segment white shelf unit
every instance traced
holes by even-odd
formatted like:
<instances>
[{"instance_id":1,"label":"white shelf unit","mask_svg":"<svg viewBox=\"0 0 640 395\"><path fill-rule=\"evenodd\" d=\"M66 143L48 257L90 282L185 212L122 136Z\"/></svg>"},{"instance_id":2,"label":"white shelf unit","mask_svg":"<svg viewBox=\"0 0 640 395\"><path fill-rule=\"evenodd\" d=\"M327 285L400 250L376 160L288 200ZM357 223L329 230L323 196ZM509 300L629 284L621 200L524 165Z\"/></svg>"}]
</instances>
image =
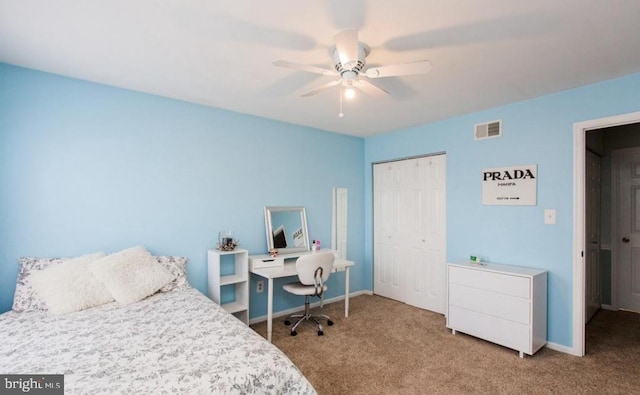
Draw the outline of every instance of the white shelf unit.
<instances>
[{"instance_id":1,"label":"white shelf unit","mask_svg":"<svg viewBox=\"0 0 640 395\"><path fill-rule=\"evenodd\" d=\"M457 331L465 333L518 351L522 359L524 353L532 355L547 343L547 272L543 270L515 266L494 264L475 264L465 263L448 264L448 289L446 326L451 329L454 335Z\"/></svg>"},{"instance_id":2,"label":"white shelf unit","mask_svg":"<svg viewBox=\"0 0 640 395\"><path fill-rule=\"evenodd\" d=\"M220 305L227 311L243 322L248 325L249 321L249 282L248 259L248 251L243 249L238 249L231 251L208 250L208 295L212 300ZM223 289L229 287L234 288L235 297L233 301L222 303ZM229 258L234 262L228 262ZM233 271L229 270L232 265Z\"/></svg>"}]
</instances>

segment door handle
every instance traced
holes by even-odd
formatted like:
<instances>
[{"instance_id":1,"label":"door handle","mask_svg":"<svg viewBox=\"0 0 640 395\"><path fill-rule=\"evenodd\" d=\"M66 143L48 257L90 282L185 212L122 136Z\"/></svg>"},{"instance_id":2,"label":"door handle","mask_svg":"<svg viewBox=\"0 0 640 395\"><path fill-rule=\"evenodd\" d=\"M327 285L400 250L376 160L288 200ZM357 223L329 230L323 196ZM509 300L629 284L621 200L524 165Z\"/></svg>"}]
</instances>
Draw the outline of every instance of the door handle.
<instances>
[{"instance_id":1,"label":"door handle","mask_svg":"<svg viewBox=\"0 0 640 395\"><path fill-rule=\"evenodd\" d=\"M629 243L630 241L631 240L627 237L623 237L622 240L623 243Z\"/></svg>"}]
</instances>

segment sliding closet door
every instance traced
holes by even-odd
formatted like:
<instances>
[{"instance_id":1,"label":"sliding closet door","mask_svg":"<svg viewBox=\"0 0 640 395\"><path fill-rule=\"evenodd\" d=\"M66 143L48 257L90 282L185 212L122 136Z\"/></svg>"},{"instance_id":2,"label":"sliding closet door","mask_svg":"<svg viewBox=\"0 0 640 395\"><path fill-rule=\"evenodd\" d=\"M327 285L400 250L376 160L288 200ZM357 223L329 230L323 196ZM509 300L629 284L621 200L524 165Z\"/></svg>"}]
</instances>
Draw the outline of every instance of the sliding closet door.
<instances>
[{"instance_id":1,"label":"sliding closet door","mask_svg":"<svg viewBox=\"0 0 640 395\"><path fill-rule=\"evenodd\" d=\"M446 155L432 156L374 165L374 293L402 301L408 304L444 314L445 302L445 278L446 220L445 215Z\"/></svg>"}]
</instances>

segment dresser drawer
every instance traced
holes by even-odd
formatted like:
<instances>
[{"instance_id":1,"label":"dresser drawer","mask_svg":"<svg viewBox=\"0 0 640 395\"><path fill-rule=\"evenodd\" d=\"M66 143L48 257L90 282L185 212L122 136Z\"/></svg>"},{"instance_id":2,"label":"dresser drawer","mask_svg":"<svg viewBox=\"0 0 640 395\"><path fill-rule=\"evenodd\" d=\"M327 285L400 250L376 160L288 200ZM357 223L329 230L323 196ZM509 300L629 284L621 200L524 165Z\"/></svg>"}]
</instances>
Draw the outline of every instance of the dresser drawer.
<instances>
[{"instance_id":1,"label":"dresser drawer","mask_svg":"<svg viewBox=\"0 0 640 395\"><path fill-rule=\"evenodd\" d=\"M464 268L453 266L449 266L449 284L456 284L464 286L492 292L521 298L530 299L531 295L531 283L529 278L509 274L497 273L469 268Z\"/></svg>"},{"instance_id":2,"label":"dresser drawer","mask_svg":"<svg viewBox=\"0 0 640 395\"><path fill-rule=\"evenodd\" d=\"M449 306L448 326L452 329L458 331L513 349L532 354L531 335L531 331L530 327L513 322L471 311L455 306Z\"/></svg>"},{"instance_id":3,"label":"dresser drawer","mask_svg":"<svg viewBox=\"0 0 640 395\"><path fill-rule=\"evenodd\" d=\"M457 306L491 316L526 325L530 325L531 321L531 300L504 295L486 291L478 288L473 288L456 284L450 284L449 289L449 306Z\"/></svg>"}]
</instances>

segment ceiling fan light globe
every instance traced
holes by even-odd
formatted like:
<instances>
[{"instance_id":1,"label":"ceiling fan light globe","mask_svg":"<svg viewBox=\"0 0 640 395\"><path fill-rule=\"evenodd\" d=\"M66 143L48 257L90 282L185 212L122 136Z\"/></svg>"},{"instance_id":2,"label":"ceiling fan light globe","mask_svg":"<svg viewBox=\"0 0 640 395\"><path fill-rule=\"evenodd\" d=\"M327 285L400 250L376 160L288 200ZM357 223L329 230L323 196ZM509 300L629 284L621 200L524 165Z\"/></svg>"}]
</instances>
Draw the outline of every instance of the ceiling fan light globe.
<instances>
[{"instance_id":1,"label":"ceiling fan light globe","mask_svg":"<svg viewBox=\"0 0 640 395\"><path fill-rule=\"evenodd\" d=\"M346 88L344 92L344 95L346 99L353 99L355 96L355 89L351 88Z\"/></svg>"}]
</instances>

